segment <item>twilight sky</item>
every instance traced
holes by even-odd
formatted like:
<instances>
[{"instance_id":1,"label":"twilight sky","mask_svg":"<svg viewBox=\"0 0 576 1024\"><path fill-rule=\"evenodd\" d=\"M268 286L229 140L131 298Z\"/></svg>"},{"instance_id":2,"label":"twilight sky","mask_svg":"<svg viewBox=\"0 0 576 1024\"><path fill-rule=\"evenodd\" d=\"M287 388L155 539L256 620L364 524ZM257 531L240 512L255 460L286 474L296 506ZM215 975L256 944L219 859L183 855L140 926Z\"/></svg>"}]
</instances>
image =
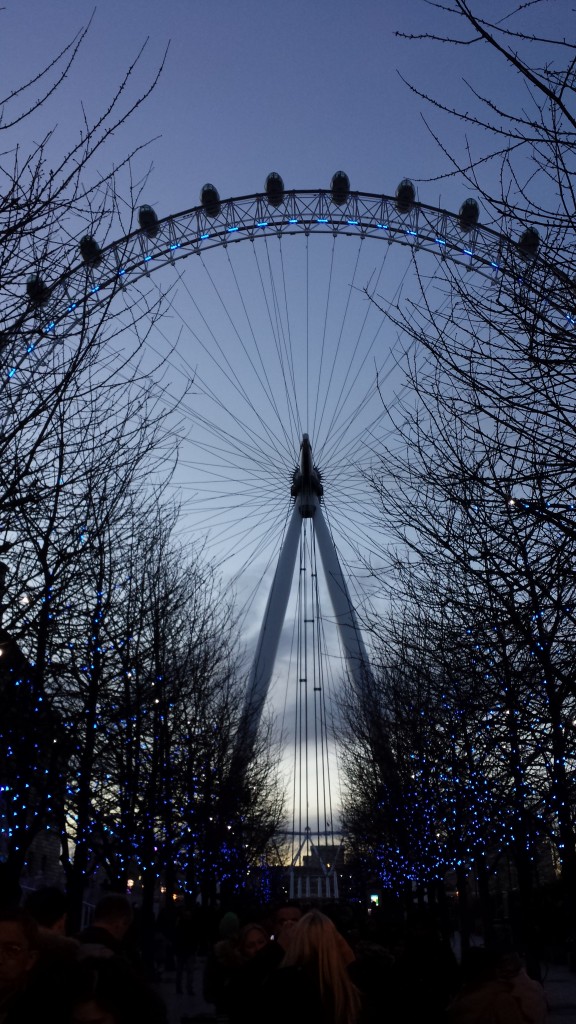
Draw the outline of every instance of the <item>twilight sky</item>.
<instances>
[{"instance_id":1,"label":"twilight sky","mask_svg":"<svg viewBox=\"0 0 576 1024\"><path fill-rule=\"evenodd\" d=\"M391 194L405 175L416 181L420 200L456 211L471 191L455 179L426 181L448 170L448 160L425 127L423 115L431 121L448 151L463 154L466 142L463 126L424 105L401 78L448 104L467 107L476 103L464 80L513 106L525 102L521 86L513 74L504 74L494 54L477 48L444 46L398 38L394 33L447 32L451 23L437 9L421 0L295 0L280 5L250 0L101 0L95 8L84 0L6 0L0 12L0 93L5 95L28 80L92 18L92 25L76 64L52 105L22 124L23 149L55 126L54 152L61 152L77 140L84 112L89 122L97 118L109 103L127 67L148 40L127 93L133 97L148 86L168 46L165 68L154 93L100 153L96 168L104 174L134 148L150 143L133 161L136 179L150 171L143 199L163 216L198 205L202 184L213 181L223 198L261 191L268 171L277 170L288 188L325 188L338 168L347 171L353 189ZM568 0L552 0L546 6L546 33L563 35L571 12ZM189 335L186 352L177 349L174 371L195 374L200 367ZM406 257L400 254L384 276L393 292L406 272ZM476 0L483 14L502 15L502 0ZM172 320L170 343L189 316L180 314ZM386 333L377 342L392 346L395 338ZM354 286L361 291L368 278L358 277ZM380 357L370 351L370 361L380 369ZM196 505L199 483L195 485L189 502ZM527 15L538 25L542 10ZM197 424L189 436L198 440Z\"/></svg>"},{"instance_id":2,"label":"twilight sky","mask_svg":"<svg viewBox=\"0 0 576 1024\"><path fill-rule=\"evenodd\" d=\"M419 0L293 0L283 5L254 0L103 0L95 6L92 28L75 71L59 97L59 136L78 130L83 103L89 118L97 114L144 41L149 40L137 81L144 83L169 43L167 66L155 93L115 142L122 154L133 144L158 137L147 153L155 169L150 182L152 202L166 213L196 205L202 183L213 180L222 196L247 194L260 189L269 170L278 169L289 187L322 187L341 166L349 173L353 188L390 193L401 177L423 178L445 166L445 160L427 134L420 119L421 103L400 80L399 73L437 95L462 97L461 76L474 68L475 81L484 85L493 79L494 69L471 50L441 49L396 38L395 31L418 32L426 25L438 29L438 13ZM93 6L84 0L9 0L0 14L3 91L28 77L90 18ZM454 187L437 185L421 190L421 199L451 207ZM482 9L499 9L500 3L482 1Z\"/></svg>"}]
</instances>

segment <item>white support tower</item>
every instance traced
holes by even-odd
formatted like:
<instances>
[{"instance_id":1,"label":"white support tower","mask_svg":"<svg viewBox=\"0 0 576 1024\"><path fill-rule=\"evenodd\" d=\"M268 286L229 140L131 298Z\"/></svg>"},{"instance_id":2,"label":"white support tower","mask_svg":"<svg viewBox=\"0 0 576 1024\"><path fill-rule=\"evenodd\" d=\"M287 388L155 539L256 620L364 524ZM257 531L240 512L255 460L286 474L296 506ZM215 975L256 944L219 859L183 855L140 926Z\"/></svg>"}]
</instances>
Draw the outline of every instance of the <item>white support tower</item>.
<instances>
[{"instance_id":1,"label":"white support tower","mask_svg":"<svg viewBox=\"0 0 576 1024\"><path fill-rule=\"evenodd\" d=\"M265 701L270 684L291 588L303 519L313 519L315 535L320 552L328 589L350 676L359 693L364 696L371 683L370 667L358 622L334 544L324 517L320 501L323 495L320 473L313 463L309 436L305 433L301 444L299 468L294 473L291 493L296 501L279 556L249 677L236 746L236 756L241 760L248 759L254 747Z\"/></svg>"}]
</instances>

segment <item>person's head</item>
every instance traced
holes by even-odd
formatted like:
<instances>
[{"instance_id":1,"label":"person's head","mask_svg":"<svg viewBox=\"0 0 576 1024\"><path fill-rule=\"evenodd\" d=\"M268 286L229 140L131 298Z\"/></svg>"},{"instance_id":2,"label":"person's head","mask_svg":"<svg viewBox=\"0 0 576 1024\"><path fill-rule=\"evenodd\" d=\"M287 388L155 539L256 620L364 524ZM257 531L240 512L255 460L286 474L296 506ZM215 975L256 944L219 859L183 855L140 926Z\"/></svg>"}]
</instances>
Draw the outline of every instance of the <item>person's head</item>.
<instances>
[{"instance_id":1,"label":"person's head","mask_svg":"<svg viewBox=\"0 0 576 1024\"><path fill-rule=\"evenodd\" d=\"M472 947L462 953L461 971L463 983L468 987L473 988L479 987L496 978L497 974L499 957L494 951L481 947Z\"/></svg>"},{"instance_id":2,"label":"person's head","mask_svg":"<svg viewBox=\"0 0 576 1024\"><path fill-rule=\"evenodd\" d=\"M135 982L125 965L114 958L97 958L84 961L77 965L77 969L70 982L71 1010L71 1024L123 1024L133 1018L135 992L139 994L138 986L134 991Z\"/></svg>"},{"instance_id":3,"label":"person's head","mask_svg":"<svg viewBox=\"0 0 576 1024\"><path fill-rule=\"evenodd\" d=\"M277 935L280 931L283 925L287 922L294 924L298 922L302 916L302 910L296 903L286 903L277 907L274 913L274 934Z\"/></svg>"},{"instance_id":4,"label":"person's head","mask_svg":"<svg viewBox=\"0 0 576 1024\"><path fill-rule=\"evenodd\" d=\"M37 956L37 925L33 918L23 910L15 909L0 911L0 993L5 993L21 987L25 984L29 972L35 964Z\"/></svg>"},{"instance_id":5,"label":"person's head","mask_svg":"<svg viewBox=\"0 0 576 1024\"><path fill-rule=\"evenodd\" d=\"M233 912L228 912L224 914L219 923L218 930L221 939L226 941L235 942L238 940L240 929L240 922L237 914Z\"/></svg>"},{"instance_id":6,"label":"person's head","mask_svg":"<svg viewBox=\"0 0 576 1024\"><path fill-rule=\"evenodd\" d=\"M347 966L354 958L350 949L328 917L316 909L304 915L291 930L288 948L282 963L283 967L297 966L302 968L313 977L318 985L322 1001L335 1024L353 1024L359 1012L359 995L347 972Z\"/></svg>"},{"instance_id":7,"label":"person's head","mask_svg":"<svg viewBox=\"0 0 576 1024\"><path fill-rule=\"evenodd\" d=\"M122 940L128 931L133 921L133 911L129 900L123 894L110 893L102 898L96 905L93 922L95 926L101 927L108 931L116 940Z\"/></svg>"},{"instance_id":8,"label":"person's head","mask_svg":"<svg viewBox=\"0 0 576 1024\"><path fill-rule=\"evenodd\" d=\"M97 1000L85 1000L75 1004L72 1009L71 1020L72 1024L120 1024L119 1019L113 1012L104 1007Z\"/></svg>"},{"instance_id":9,"label":"person's head","mask_svg":"<svg viewBox=\"0 0 576 1024\"><path fill-rule=\"evenodd\" d=\"M319 911L313 910L304 915L294 926L291 933L290 942L284 961L285 964L297 964L301 966L314 968L332 960L339 965L344 963L342 952L342 941L333 922L325 915Z\"/></svg>"},{"instance_id":10,"label":"person's head","mask_svg":"<svg viewBox=\"0 0 576 1024\"><path fill-rule=\"evenodd\" d=\"M25 899L25 909L40 926L63 935L66 927L67 901L66 895L59 888L50 886L34 891Z\"/></svg>"},{"instance_id":11,"label":"person's head","mask_svg":"<svg viewBox=\"0 0 576 1024\"><path fill-rule=\"evenodd\" d=\"M286 903L277 907L274 913L273 922L273 938L283 949L287 948L290 939L291 931L295 925L302 917L302 910L296 903Z\"/></svg>"},{"instance_id":12,"label":"person's head","mask_svg":"<svg viewBox=\"0 0 576 1024\"><path fill-rule=\"evenodd\" d=\"M426 950L441 944L441 938L439 926L436 917L430 908L414 910L409 916L406 925L406 945L411 949L422 949Z\"/></svg>"},{"instance_id":13,"label":"person's head","mask_svg":"<svg viewBox=\"0 0 576 1024\"><path fill-rule=\"evenodd\" d=\"M240 933L239 949L245 958L250 959L255 956L258 951L268 944L268 936L264 927L258 924L250 923L243 927Z\"/></svg>"},{"instance_id":14,"label":"person's head","mask_svg":"<svg viewBox=\"0 0 576 1024\"><path fill-rule=\"evenodd\" d=\"M133 1024L137 1022L164 1019L164 1004L158 993L146 984L143 980L120 956L88 958L77 963L75 971L69 976L66 987L66 997L70 1009L69 1018L70 1024Z\"/></svg>"}]
</instances>

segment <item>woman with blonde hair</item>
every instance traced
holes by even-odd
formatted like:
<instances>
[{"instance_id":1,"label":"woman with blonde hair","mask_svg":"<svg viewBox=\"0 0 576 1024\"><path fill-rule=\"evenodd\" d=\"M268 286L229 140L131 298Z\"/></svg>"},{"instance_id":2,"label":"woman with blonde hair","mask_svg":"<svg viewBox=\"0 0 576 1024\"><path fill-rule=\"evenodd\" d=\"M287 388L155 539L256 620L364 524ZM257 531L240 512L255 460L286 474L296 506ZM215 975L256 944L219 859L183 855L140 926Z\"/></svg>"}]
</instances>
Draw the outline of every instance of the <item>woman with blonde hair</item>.
<instances>
[{"instance_id":1,"label":"woman with blonde hair","mask_svg":"<svg viewBox=\"0 0 576 1024\"><path fill-rule=\"evenodd\" d=\"M269 989L268 997L274 999L273 1018L276 1024L293 1024L296 1020L303 1024L357 1024L360 1012L360 993L350 979L347 968L354 958L353 953L330 919L319 911L313 910L302 917L292 928L286 953Z\"/></svg>"}]
</instances>

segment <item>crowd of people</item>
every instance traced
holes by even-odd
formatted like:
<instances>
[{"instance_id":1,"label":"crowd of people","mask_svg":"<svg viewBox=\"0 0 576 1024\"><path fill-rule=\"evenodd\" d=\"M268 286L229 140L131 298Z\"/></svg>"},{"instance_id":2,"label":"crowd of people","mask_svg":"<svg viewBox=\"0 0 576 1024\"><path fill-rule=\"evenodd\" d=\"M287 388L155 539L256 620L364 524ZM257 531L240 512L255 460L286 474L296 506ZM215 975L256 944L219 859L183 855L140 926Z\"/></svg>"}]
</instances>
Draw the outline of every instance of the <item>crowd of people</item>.
<instances>
[{"instance_id":1,"label":"crowd of people","mask_svg":"<svg viewBox=\"0 0 576 1024\"><path fill-rule=\"evenodd\" d=\"M6 907L0 910L0 1024L168 1024L166 1008L160 995L145 979L144 965L126 939L133 925L134 914L129 899L120 894L105 895L96 906L91 924L74 937L67 935L67 912L65 894L56 888L46 888L30 894L23 907Z\"/></svg>"},{"instance_id":2,"label":"crowd of people","mask_svg":"<svg viewBox=\"0 0 576 1024\"><path fill-rule=\"evenodd\" d=\"M195 903L173 908L158 918L154 965L145 964L133 939L134 915L129 899L121 894L107 894L96 906L91 924L74 937L67 934L66 896L57 889L46 889L30 894L22 906L0 910L0 1024L168 1024L168 1014L156 981L163 971L174 978L177 991L192 998L196 979L201 979L204 1000L211 1008L211 1019L228 1024L468 1024L545 1024L548 1015L542 986L528 977L517 954L509 947L472 949L459 965L447 943L442 940L430 916L416 912L400 927L391 927L381 915L373 914L360 921L344 914L342 907L305 907L289 902L266 914L253 911L246 921L233 911L219 914L216 934L212 934L215 919Z\"/></svg>"}]
</instances>

